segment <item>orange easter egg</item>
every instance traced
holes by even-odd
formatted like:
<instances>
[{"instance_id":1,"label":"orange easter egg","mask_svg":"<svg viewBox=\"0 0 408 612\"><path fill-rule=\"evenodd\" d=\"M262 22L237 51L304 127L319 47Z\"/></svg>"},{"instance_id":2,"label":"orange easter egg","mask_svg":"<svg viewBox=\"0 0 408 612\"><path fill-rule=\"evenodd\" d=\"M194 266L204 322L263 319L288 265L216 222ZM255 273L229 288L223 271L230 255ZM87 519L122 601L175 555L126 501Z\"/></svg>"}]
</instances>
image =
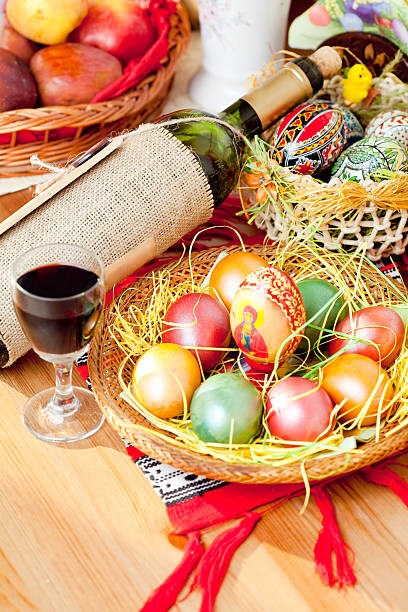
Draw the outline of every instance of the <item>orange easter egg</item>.
<instances>
[{"instance_id":1,"label":"orange easter egg","mask_svg":"<svg viewBox=\"0 0 408 612\"><path fill-rule=\"evenodd\" d=\"M240 285L231 304L230 319L232 333L237 345L250 360L261 364L269 364L274 362L277 355L281 364L296 348L302 338L302 331L288 339L290 335L297 331L306 321L305 309L299 289L289 276L281 270L271 266L267 266L256 270L248 275Z\"/></svg>"},{"instance_id":2,"label":"orange easter egg","mask_svg":"<svg viewBox=\"0 0 408 612\"><path fill-rule=\"evenodd\" d=\"M233 299L239 286L248 274L260 267L268 266L268 263L261 257L253 253L245 251L237 251L223 257L215 266L211 273L209 283L210 295L222 300L228 310L230 310Z\"/></svg>"}]
</instances>

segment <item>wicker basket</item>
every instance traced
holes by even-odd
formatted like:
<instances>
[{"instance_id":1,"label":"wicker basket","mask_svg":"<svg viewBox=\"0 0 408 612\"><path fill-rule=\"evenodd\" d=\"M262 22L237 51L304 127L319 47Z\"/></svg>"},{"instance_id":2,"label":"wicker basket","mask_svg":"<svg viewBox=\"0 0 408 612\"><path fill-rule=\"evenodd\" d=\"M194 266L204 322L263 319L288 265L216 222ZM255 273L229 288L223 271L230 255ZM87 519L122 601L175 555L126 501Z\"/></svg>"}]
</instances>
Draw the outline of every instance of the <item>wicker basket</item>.
<instances>
[{"instance_id":1,"label":"wicker basket","mask_svg":"<svg viewBox=\"0 0 408 612\"><path fill-rule=\"evenodd\" d=\"M36 154L45 162L56 162L70 158L85 150L111 133L135 127L141 123L158 115L169 93L176 66L188 44L190 37L190 23L185 9L180 5L177 13L170 17L169 44L168 55L161 61L162 67L149 75L135 87L131 89L125 94L107 101L91 104L80 104L69 106L53 106L28 109L21 109L0 113L0 135L11 134L10 144L0 145L0 177L33 174L40 172L30 165L30 156ZM41 140L21 144L17 144L17 137L22 131L41 132ZM75 133L68 137L54 140L52 131L61 128L75 128Z\"/></svg>"},{"instance_id":2,"label":"wicker basket","mask_svg":"<svg viewBox=\"0 0 408 612\"><path fill-rule=\"evenodd\" d=\"M261 208L256 201L256 189L248 189L244 180L240 185L243 208L258 228L266 230L271 240L283 239L290 234L305 235L305 231L314 232L317 240L328 250L355 250L364 247L368 258L377 262L383 258L404 253L408 243L408 174L400 172L400 178L378 182L367 179L361 183L351 182L346 183L334 177L327 183L316 179L312 176L292 173L289 168L281 167L271 160L268 149L260 148L258 153L252 154L248 163L253 164L256 159L270 172L272 181L280 197L269 198ZM370 113L388 110L383 105L386 96L393 94L392 108L405 109L408 102L408 87L391 73L380 77L374 77L373 84L378 93L368 110L362 102L351 108L364 126L370 119ZM328 98L334 103L344 106L341 74L325 82L323 89L314 98ZM269 142L276 125L262 135Z\"/></svg>"},{"instance_id":3,"label":"wicker basket","mask_svg":"<svg viewBox=\"0 0 408 612\"><path fill-rule=\"evenodd\" d=\"M111 305L105 314L104 323L99 328L92 344L88 362L91 381L96 398L109 423L114 427L123 438L143 452L158 460L186 471L221 480L246 483L262 483L303 482L300 464L281 467L275 467L262 464L254 464L248 465L229 462L183 448L176 444L168 433L160 438L155 433L159 432L154 426L125 402L120 396L122 390L118 381L118 371L125 355L110 335L109 328L116 316ZM408 428L403 429L389 437L385 437L386 427L380 434L380 441L366 443L359 454L347 453L309 460L306 465L307 475L310 480L318 480L331 475L350 472L376 462L406 448L408 444ZM151 276L146 276L136 281L132 287L120 298L120 310L123 315L131 303L142 309L147 305L147 295L151 286ZM199 283L204 279L220 252L219 248L215 248L191 255L191 264L194 271L194 278ZM187 279L191 273L187 257L174 267L172 264L171 283L173 287ZM264 247L250 247L250 250L265 257ZM378 274L378 286L387 285L386 281ZM227 252L239 251L239 247L228 247ZM271 246L266 254L272 257L274 252ZM131 367L124 375L130 379ZM353 283L353 278L348 278L349 283Z\"/></svg>"}]
</instances>

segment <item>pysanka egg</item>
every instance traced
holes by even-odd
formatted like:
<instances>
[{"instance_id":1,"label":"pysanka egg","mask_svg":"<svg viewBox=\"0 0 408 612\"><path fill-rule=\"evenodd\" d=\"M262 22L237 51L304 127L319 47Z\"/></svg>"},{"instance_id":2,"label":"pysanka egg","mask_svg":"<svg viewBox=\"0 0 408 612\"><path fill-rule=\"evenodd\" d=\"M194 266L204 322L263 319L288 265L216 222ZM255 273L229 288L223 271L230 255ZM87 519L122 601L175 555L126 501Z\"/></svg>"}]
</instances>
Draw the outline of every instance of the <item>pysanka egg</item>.
<instances>
[{"instance_id":1,"label":"pysanka egg","mask_svg":"<svg viewBox=\"0 0 408 612\"><path fill-rule=\"evenodd\" d=\"M280 166L288 167L294 172L305 174L318 174L330 166L342 152L348 141L349 135L347 123L340 107L328 101L316 101L300 105L287 114L278 125L271 142L273 148L272 157Z\"/></svg>"},{"instance_id":2,"label":"pysanka egg","mask_svg":"<svg viewBox=\"0 0 408 612\"><path fill-rule=\"evenodd\" d=\"M381 136L390 137L399 142L403 147L408 148L408 113L398 110L389 110L381 113L373 118L366 127L366 137Z\"/></svg>"},{"instance_id":3,"label":"pysanka egg","mask_svg":"<svg viewBox=\"0 0 408 612\"><path fill-rule=\"evenodd\" d=\"M272 364L279 353L278 359L280 363L296 349L301 339L302 332L295 333L306 321L306 314L302 298L299 289L289 276L281 270L271 266L266 266L258 269L250 273L240 285L235 295L231 306L230 319L232 334L237 345L249 360L261 364Z\"/></svg>"},{"instance_id":4,"label":"pysanka egg","mask_svg":"<svg viewBox=\"0 0 408 612\"><path fill-rule=\"evenodd\" d=\"M391 138L378 136L380 137L373 137L365 138L352 145L340 155L339 159L335 163L332 169L332 175L344 181L361 181L365 179L370 178L375 181L380 181L385 179L384 171L393 172L400 170L404 170L408 161L408 157L404 148L395 140Z\"/></svg>"}]
</instances>

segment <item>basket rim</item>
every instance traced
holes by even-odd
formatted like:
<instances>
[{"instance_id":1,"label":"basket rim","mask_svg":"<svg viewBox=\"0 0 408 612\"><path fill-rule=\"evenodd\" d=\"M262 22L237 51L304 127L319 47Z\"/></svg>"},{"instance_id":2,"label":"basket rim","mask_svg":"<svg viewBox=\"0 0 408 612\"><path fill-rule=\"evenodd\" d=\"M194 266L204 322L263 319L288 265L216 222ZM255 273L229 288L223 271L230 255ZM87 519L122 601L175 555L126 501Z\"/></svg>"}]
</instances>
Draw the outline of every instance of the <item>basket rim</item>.
<instances>
[{"instance_id":1,"label":"basket rim","mask_svg":"<svg viewBox=\"0 0 408 612\"><path fill-rule=\"evenodd\" d=\"M215 479L236 482L257 484L288 483L300 483L304 480L300 463L279 467L262 464L249 464L229 462L188 449L181 448L169 439L163 440L148 431L155 428L146 420L142 426L132 422L122 413L118 404L110 397L103 375L103 357L105 349L106 325L115 304L115 300L104 312L103 322L99 325L89 351L88 362L89 374L94 394L99 405L107 420L126 441L153 458L177 468ZM408 447L408 426L388 438L384 435L391 426L387 426L380 433L379 442L373 441L365 443L358 453L345 452L326 457L308 459L304 465L309 481L318 481L331 476L350 473L396 454ZM239 250L240 246L208 248L205 252L218 253L222 250L234 251ZM139 282L148 277L148 274L134 281L130 288L136 287ZM204 256L202 251L191 254L192 259ZM182 265L184 258L177 265ZM158 269L166 268L165 264Z\"/></svg>"},{"instance_id":2,"label":"basket rim","mask_svg":"<svg viewBox=\"0 0 408 612\"><path fill-rule=\"evenodd\" d=\"M86 103L67 106L43 106L35 108L14 109L0 113L0 134L13 134L21 130L40 131L62 127L82 127L116 120L122 116L133 114L146 105L153 96L149 90L162 88L165 83L173 77L175 68L190 40L191 28L186 9L180 3L176 13L170 16L169 43L168 53L160 62L162 66L159 70L153 71L148 75L136 86L129 89L126 93L108 100L92 104ZM151 94L141 101L137 100L141 92ZM0 149L7 149L11 145L0 145ZM31 122L35 122L35 127L30 126ZM68 117L69 124L65 123Z\"/></svg>"}]
</instances>

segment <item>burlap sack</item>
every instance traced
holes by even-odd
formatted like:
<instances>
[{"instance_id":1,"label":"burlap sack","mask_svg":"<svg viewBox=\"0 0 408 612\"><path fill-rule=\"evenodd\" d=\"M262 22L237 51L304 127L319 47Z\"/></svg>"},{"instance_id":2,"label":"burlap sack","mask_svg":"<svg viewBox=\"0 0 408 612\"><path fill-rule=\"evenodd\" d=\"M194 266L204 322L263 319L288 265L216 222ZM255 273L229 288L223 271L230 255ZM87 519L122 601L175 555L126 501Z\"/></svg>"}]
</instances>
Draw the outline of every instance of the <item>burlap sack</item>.
<instances>
[{"instance_id":1,"label":"burlap sack","mask_svg":"<svg viewBox=\"0 0 408 612\"><path fill-rule=\"evenodd\" d=\"M87 247L99 255L106 266L113 263L150 237L154 238L157 254L162 253L185 234L210 218L213 210L213 197L206 177L195 155L177 139L162 127L150 125L148 130L144 125L126 136L121 146L106 158L0 237L1 268L0 275L0 367L9 365L31 348L19 324L13 309L10 286L10 268L17 256L29 248L49 242L65 242Z\"/></svg>"}]
</instances>

